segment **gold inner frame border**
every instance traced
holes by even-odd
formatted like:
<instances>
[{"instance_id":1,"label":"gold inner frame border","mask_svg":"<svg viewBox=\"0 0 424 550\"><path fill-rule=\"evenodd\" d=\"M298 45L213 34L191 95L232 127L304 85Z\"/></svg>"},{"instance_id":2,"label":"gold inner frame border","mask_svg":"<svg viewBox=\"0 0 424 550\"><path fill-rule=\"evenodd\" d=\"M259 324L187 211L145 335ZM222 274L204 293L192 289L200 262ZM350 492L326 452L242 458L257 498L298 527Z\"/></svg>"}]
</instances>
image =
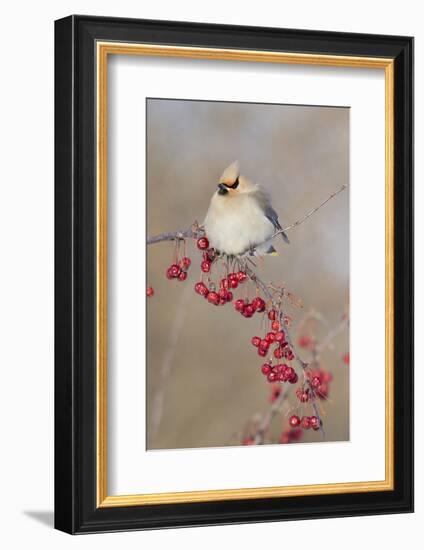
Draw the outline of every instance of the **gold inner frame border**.
<instances>
[{"instance_id":1,"label":"gold inner frame border","mask_svg":"<svg viewBox=\"0 0 424 550\"><path fill-rule=\"evenodd\" d=\"M96 158L97 174L96 178L97 198L96 212L97 252L96 256L97 290L96 378L97 384L96 437L97 507L140 506L144 505L201 502L298 496L385 491L394 490L394 363L394 154L394 60L390 58L379 58L227 49L96 41L97 83L96 95L97 105L97 143ZM359 68L384 69L385 76L385 323L385 480L307 485L223 489L197 491L120 495L109 496L107 490L107 64L109 55L129 55L257 62Z\"/></svg>"}]
</instances>

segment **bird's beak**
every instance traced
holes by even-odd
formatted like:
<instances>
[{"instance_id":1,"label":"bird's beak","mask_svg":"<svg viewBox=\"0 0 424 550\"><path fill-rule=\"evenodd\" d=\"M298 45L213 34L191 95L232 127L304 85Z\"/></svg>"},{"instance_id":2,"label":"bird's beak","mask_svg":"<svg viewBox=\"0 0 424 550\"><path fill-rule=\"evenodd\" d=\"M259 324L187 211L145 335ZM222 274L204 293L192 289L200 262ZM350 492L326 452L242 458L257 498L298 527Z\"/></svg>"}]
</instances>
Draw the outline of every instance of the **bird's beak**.
<instances>
[{"instance_id":1,"label":"bird's beak","mask_svg":"<svg viewBox=\"0 0 424 550\"><path fill-rule=\"evenodd\" d=\"M218 194L223 195L224 195L228 193L228 190L224 184L220 183L218 185Z\"/></svg>"}]
</instances>

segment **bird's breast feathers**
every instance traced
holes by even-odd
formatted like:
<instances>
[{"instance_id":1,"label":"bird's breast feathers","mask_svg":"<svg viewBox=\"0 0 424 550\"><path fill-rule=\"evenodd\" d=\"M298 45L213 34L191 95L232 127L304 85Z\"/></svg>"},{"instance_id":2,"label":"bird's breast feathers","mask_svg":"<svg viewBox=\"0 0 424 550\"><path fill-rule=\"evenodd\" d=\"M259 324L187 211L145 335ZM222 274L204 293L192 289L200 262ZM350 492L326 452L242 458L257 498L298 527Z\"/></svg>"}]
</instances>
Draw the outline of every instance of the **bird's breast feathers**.
<instances>
[{"instance_id":1,"label":"bird's breast feathers","mask_svg":"<svg viewBox=\"0 0 424 550\"><path fill-rule=\"evenodd\" d=\"M253 196L246 194L230 198L214 194L205 221L205 230L212 247L224 253L231 255L239 255L247 252L252 248L264 243L271 238L275 231L272 223L265 215L261 206Z\"/></svg>"}]
</instances>

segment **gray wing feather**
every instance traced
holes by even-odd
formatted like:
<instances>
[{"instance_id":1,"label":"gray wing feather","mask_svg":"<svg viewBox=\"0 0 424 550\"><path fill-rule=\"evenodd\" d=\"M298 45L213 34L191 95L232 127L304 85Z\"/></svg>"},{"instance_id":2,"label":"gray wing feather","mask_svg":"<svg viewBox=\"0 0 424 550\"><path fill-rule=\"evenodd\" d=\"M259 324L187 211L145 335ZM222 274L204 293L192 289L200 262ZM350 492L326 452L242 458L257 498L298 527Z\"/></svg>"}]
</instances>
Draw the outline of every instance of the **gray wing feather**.
<instances>
[{"instance_id":1,"label":"gray wing feather","mask_svg":"<svg viewBox=\"0 0 424 550\"><path fill-rule=\"evenodd\" d=\"M276 231L283 230L281 226L278 219L278 215L275 211L271 206L272 205L268 204L265 209L264 212L265 212L265 216L270 220L276 230ZM284 241L288 244L290 244L290 242L285 232L281 231L281 235Z\"/></svg>"},{"instance_id":2,"label":"gray wing feather","mask_svg":"<svg viewBox=\"0 0 424 550\"><path fill-rule=\"evenodd\" d=\"M272 207L269 195L260 185L256 184L253 192L258 203L263 210L264 214L267 218L273 225L276 231L282 230L281 226L278 219L278 215ZM281 236L284 241L289 244L290 242L285 232L281 231Z\"/></svg>"}]
</instances>

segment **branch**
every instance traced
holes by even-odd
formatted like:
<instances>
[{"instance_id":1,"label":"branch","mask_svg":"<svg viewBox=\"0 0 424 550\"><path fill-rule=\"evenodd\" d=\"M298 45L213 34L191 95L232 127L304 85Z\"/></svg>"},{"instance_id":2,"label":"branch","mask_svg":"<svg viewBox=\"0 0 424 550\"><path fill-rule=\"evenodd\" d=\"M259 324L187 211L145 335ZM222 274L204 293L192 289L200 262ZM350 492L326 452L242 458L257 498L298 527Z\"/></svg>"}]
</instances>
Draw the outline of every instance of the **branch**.
<instances>
[{"instance_id":1,"label":"branch","mask_svg":"<svg viewBox=\"0 0 424 550\"><path fill-rule=\"evenodd\" d=\"M205 232L203 228L196 220L190 228L184 230L171 232L167 232L152 236L148 236L146 240L146 245L154 244L165 241L170 241L181 240L187 238L196 238ZM333 193L324 201L319 205L310 211L301 218L292 224L275 232L271 239L283 232L288 231L298 226L315 213L333 198L347 188L347 185L343 185L339 190Z\"/></svg>"},{"instance_id":2,"label":"branch","mask_svg":"<svg viewBox=\"0 0 424 550\"><path fill-rule=\"evenodd\" d=\"M156 235L155 236L147 237L146 243L147 245L154 244L164 241L168 241L181 240L187 238L197 238L201 232L203 234L203 227L199 226L196 220L191 227L185 230L181 231L167 232Z\"/></svg>"},{"instance_id":3,"label":"branch","mask_svg":"<svg viewBox=\"0 0 424 550\"><path fill-rule=\"evenodd\" d=\"M279 234L290 230L298 226L308 219L312 215L315 213L333 198L347 188L347 184L343 184L340 189L333 193L324 201L319 205L310 211L301 218L292 224L276 232L273 236L274 237Z\"/></svg>"},{"instance_id":4,"label":"branch","mask_svg":"<svg viewBox=\"0 0 424 550\"><path fill-rule=\"evenodd\" d=\"M162 420L163 410L166 388L166 381L169 377L173 366L173 361L179 338L183 329L188 309L183 306L188 302L191 291L191 287L186 286L184 292L181 293L180 300L176 309L177 313L174 319L173 324L169 332L170 336L168 341L169 345L164 355L160 373L160 383L159 388L154 398L153 402L151 418L151 428L150 439L155 436L160 426Z\"/></svg>"},{"instance_id":5,"label":"branch","mask_svg":"<svg viewBox=\"0 0 424 550\"><path fill-rule=\"evenodd\" d=\"M327 347L329 347L334 339L343 329L349 325L349 321L348 317L343 317L339 324L330 331L320 345L317 346L314 355L314 360L317 361L319 357Z\"/></svg>"},{"instance_id":6,"label":"branch","mask_svg":"<svg viewBox=\"0 0 424 550\"><path fill-rule=\"evenodd\" d=\"M263 418L261 422L258 427L253 439L255 445L262 444L264 440L264 437L268 430L272 420L278 413L284 401L288 395L291 389L287 388L286 387L285 391L281 391L280 395L278 397L273 403L268 412Z\"/></svg>"},{"instance_id":7,"label":"branch","mask_svg":"<svg viewBox=\"0 0 424 550\"><path fill-rule=\"evenodd\" d=\"M267 286L257 275L257 274L246 265L245 267L245 271L249 276L257 285L262 291L267 298L274 306L274 297L269 290ZM285 329L286 340L292 350L295 360L297 361L303 372L310 365L301 359L294 346L289 330ZM268 414L263 421L267 427L277 412L279 407L280 401L282 402L285 398L289 390L281 393L281 394L275 403L277 403L276 407L272 406ZM313 401L312 404L313 410L319 421L320 428L323 438L325 437L325 433L321 416L315 403ZM255 437L255 445L258 438L263 438L264 431L258 430ZM284 326L284 313L280 307L281 316L280 319L281 326ZM310 380L306 378L306 383L312 393L314 391L312 386Z\"/></svg>"}]
</instances>

